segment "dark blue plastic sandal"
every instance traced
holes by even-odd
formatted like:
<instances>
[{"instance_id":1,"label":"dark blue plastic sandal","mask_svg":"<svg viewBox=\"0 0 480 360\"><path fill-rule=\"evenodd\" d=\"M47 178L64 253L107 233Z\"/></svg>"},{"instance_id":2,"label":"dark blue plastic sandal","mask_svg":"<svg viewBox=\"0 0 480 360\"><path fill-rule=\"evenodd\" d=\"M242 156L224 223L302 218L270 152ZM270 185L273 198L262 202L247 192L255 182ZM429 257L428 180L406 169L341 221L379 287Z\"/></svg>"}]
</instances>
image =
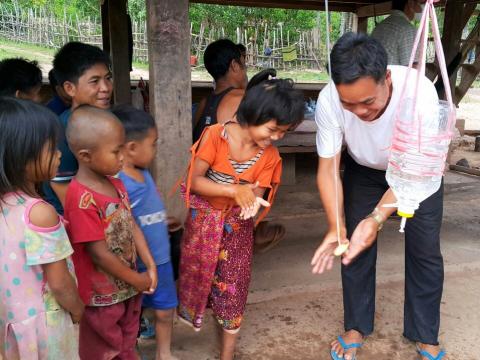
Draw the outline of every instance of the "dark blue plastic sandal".
<instances>
[{"instance_id":1,"label":"dark blue plastic sandal","mask_svg":"<svg viewBox=\"0 0 480 360\"><path fill-rule=\"evenodd\" d=\"M361 343L354 343L346 344L342 337L340 336L337 337L337 338L340 344L344 350L346 350L354 348L361 348L363 344ZM339 357L336 352L332 349L331 352L331 358L334 360L341 360L345 359L343 357ZM353 356L352 360L356 360L356 355L353 355ZM438 359L438 360L440 360L442 358ZM433 359L436 360L437 360L437 359Z\"/></svg>"},{"instance_id":2,"label":"dark blue plastic sandal","mask_svg":"<svg viewBox=\"0 0 480 360\"><path fill-rule=\"evenodd\" d=\"M420 348L417 344L417 350L418 354L430 360L441 360L446 354L447 353L443 350L442 349L436 357L424 350L420 349Z\"/></svg>"}]
</instances>

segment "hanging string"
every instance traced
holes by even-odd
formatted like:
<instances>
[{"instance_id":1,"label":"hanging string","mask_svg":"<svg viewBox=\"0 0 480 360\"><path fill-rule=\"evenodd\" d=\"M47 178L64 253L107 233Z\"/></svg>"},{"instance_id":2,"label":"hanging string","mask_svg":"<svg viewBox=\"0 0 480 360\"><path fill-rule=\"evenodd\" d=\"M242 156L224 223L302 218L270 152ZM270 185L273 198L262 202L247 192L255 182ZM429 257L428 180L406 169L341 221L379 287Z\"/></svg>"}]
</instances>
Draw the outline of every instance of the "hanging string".
<instances>
[{"instance_id":1,"label":"hanging string","mask_svg":"<svg viewBox=\"0 0 480 360\"><path fill-rule=\"evenodd\" d=\"M340 216L338 194L339 194L338 187L338 173L337 169L338 167L338 163L336 153L336 139L334 133L333 146L333 175L335 191L334 190L335 198L335 206L336 228L337 241L340 245ZM330 28L329 9L329 5L328 0L325 0L326 26L326 36L328 73L331 80L331 68L330 45ZM330 91L332 91L333 84L330 84Z\"/></svg>"}]
</instances>

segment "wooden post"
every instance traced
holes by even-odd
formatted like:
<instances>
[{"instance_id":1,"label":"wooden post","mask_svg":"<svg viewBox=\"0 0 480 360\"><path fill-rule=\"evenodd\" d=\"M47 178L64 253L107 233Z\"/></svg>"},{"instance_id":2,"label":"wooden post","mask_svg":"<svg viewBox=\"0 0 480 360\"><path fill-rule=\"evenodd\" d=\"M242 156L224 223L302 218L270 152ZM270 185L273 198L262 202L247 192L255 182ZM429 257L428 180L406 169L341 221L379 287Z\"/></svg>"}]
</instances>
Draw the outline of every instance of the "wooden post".
<instances>
[{"instance_id":1,"label":"wooden post","mask_svg":"<svg viewBox=\"0 0 480 360\"><path fill-rule=\"evenodd\" d=\"M130 76L129 51L128 48L128 35L127 4L127 0L106 0L108 3L108 18L109 28L110 52L112 64L114 91L114 100L116 104L121 103L131 103Z\"/></svg>"},{"instance_id":2,"label":"wooden post","mask_svg":"<svg viewBox=\"0 0 480 360\"><path fill-rule=\"evenodd\" d=\"M462 2L452 1L447 1L445 9L445 13L443 30L442 43L444 49L446 64L448 65L455 57L460 50L461 42L463 19L463 13L464 5ZM450 75L450 82L454 103L456 99L455 90L458 68Z\"/></svg>"},{"instance_id":3,"label":"wooden post","mask_svg":"<svg viewBox=\"0 0 480 360\"><path fill-rule=\"evenodd\" d=\"M282 153L281 157L282 159L282 165L283 169L282 173L281 180L282 185L295 185L296 181L296 168L295 170L296 164L296 154L294 153Z\"/></svg>"},{"instance_id":4,"label":"wooden post","mask_svg":"<svg viewBox=\"0 0 480 360\"><path fill-rule=\"evenodd\" d=\"M360 33L360 32L366 34L368 30L368 17L361 17L363 18L358 18L357 23L357 32Z\"/></svg>"},{"instance_id":5,"label":"wooden post","mask_svg":"<svg viewBox=\"0 0 480 360\"><path fill-rule=\"evenodd\" d=\"M108 53L110 53L110 36L108 18L108 0L105 0L101 5L101 11L102 33L102 38L103 50Z\"/></svg>"},{"instance_id":6,"label":"wooden post","mask_svg":"<svg viewBox=\"0 0 480 360\"><path fill-rule=\"evenodd\" d=\"M189 150L192 142L191 99L191 78L189 61L190 49L190 42L188 8L189 0L147 0L147 26L149 50L150 82L150 109L156 121L159 133L158 151L154 168L154 174L170 214L180 216L184 215L184 204L178 195L168 199L167 195L179 178L184 175L190 156Z\"/></svg>"}]
</instances>

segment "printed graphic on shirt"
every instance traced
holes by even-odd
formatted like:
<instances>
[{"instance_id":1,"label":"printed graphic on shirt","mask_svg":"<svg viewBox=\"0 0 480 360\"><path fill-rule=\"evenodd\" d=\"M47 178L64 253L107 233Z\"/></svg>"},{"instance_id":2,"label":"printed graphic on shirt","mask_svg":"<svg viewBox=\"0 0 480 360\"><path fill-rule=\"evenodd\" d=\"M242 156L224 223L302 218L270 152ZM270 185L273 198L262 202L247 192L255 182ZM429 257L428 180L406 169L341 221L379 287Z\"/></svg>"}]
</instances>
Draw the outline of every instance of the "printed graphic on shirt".
<instances>
[{"instance_id":1,"label":"printed graphic on shirt","mask_svg":"<svg viewBox=\"0 0 480 360\"><path fill-rule=\"evenodd\" d=\"M130 212L127 195L117 188L120 201L105 202L99 207L91 192L85 191L80 198L79 207L83 209L95 209L104 226L105 241L110 252L117 256L119 260L131 269L135 269L136 257L136 251L133 236L133 219ZM93 292L89 305L108 305L120 302L129 298L136 293L135 289L127 283L97 268L95 273L91 275L91 284Z\"/></svg>"},{"instance_id":2,"label":"printed graphic on shirt","mask_svg":"<svg viewBox=\"0 0 480 360\"><path fill-rule=\"evenodd\" d=\"M96 204L93 198L93 196L90 192L86 192L81 196L80 201L79 208L82 209L86 209L91 205L95 206L96 208Z\"/></svg>"},{"instance_id":3,"label":"printed graphic on shirt","mask_svg":"<svg viewBox=\"0 0 480 360\"><path fill-rule=\"evenodd\" d=\"M164 210L151 214L143 215L138 217L141 227L152 225L165 222L167 219L167 215L165 210Z\"/></svg>"}]
</instances>

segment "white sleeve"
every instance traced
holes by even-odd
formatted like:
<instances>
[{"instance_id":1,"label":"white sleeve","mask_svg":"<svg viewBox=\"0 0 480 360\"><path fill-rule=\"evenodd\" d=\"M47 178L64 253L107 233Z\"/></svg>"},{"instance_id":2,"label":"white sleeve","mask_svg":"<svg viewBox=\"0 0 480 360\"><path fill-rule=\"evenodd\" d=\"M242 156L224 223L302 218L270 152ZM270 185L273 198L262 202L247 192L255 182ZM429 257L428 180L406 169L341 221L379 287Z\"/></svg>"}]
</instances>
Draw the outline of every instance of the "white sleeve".
<instances>
[{"instance_id":1,"label":"white sleeve","mask_svg":"<svg viewBox=\"0 0 480 360\"><path fill-rule=\"evenodd\" d=\"M324 158L330 158L337 154L341 151L343 140L343 130L339 123L339 117L344 116L337 106L337 111L334 103L338 103L338 95L335 99L333 84L330 84L325 87L320 94L317 102L315 114L315 119L317 126L316 143L318 155Z\"/></svg>"}]
</instances>

